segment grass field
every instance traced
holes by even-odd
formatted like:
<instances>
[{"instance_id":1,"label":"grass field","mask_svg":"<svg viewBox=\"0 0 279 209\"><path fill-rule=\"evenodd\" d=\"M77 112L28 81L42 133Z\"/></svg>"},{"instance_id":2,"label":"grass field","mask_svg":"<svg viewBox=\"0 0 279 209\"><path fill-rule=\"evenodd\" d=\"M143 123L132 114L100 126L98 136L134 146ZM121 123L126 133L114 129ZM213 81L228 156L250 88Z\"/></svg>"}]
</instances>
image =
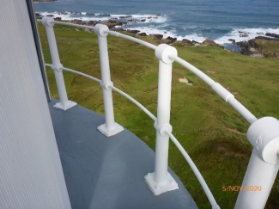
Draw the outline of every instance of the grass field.
<instances>
[{"instance_id":1,"label":"grass field","mask_svg":"<svg viewBox=\"0 0 279 209\"><path fill-rule=\"evenodd\" d=\"M195 75L176 63L173 68L173 79L171 109L171 122L174 134L192 158L207 182L221 208L233 208L237 197L237 192L222 192L222 186L240 186L249 160L252 148L245 136L249 125L230 105L226 103ZM269 58L253 58L229 52L220 47L208 46L187 46L180 44L174 44L178 51L179 56L197 67L225 87L258 118L269 116L279 118L278 106L279 102L279 59ZM111 75L114 85L135 98L156 115L158 74L158 61L155 57L153 51L138 44L115 37L108 36ZM61 62L65 67L77 70L96 77L100 79L100 71L97 38L94 33L84 31L62 26L56 26L55 31L60 53ZM114 92L114 108L116 121L134 133L154 150L155 144L155 133L152 120L133 104L123 97ZM103 114L102 92L99 85L88 79L64 71L65 81L69 98L81 105L99 113ZM200 209L211 207L202 189L192 171L176 147L171 142L169 153L169 165L180 178ZM279 180L278 177L266 207L270 209L279 207ZM51 63L51 61L44 28L39 23L39 29L46 63ZM52 98L58 98L54 76L52 70L48 68L48 76ZM193 86L180 83L177 79L185 77L192 82ZM156 40L150 37L137 37L158 45Z\"/></svg>"}]
</instances>

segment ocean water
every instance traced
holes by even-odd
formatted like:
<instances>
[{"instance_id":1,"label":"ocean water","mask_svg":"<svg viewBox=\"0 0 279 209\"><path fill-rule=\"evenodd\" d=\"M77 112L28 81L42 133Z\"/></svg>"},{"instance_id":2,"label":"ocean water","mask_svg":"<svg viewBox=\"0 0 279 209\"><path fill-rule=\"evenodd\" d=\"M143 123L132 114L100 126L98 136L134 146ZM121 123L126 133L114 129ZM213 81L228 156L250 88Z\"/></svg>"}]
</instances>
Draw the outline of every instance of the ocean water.
<instances>
[{"instance_id":1,"label":"ocean water","mask_svg":"<svg viewBox=\"0 0 279 209\"><path fill-rule=\"evenodd\" d=\"M52 14L65 20L80 19L84 21L97 20L105 21L111 18L118 18L126 16L127 20L132 19L136 20L122 27L125 29L136 29L149 34L162 34L165 38L169 36L178 38L178 40L187 39L201 42L208 38L213 40L219 44L224 45L231 44L230 38L236 41L245 41L260 35L264 36L266 32L279 34L279 0L184 0L104 0L100 1L92 0L61 0L57 2L41 3L35 3L35 10L43 15ZM240 35L245 33L245 37Z\"/></svg>"}]
</instances>

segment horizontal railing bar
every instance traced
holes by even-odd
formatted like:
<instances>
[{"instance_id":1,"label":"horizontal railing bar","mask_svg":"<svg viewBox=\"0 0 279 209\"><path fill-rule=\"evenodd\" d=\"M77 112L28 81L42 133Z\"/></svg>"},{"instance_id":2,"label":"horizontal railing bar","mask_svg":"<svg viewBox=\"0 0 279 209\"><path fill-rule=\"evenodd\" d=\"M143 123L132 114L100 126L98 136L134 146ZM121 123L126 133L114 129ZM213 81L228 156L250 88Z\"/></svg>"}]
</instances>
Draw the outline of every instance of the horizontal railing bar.
<instances>
[{"instance_id":1,"label":"horizontal railing bar","mask_svg":"<svg viewBox=\"0 0 279 209\"><path fill-rule=\"evenodd\" d=\"M146 113L149 117L155 121L158 119L147 109L141 104L136 100L130 96L119 89L113 86L110 86L112 89L120 94L125 97L136 105Z\"/></svg>"},{"instance_id":2,"label":"horizontal railing bar","mask_svg":"<svg viewBox=\"0 0 279 209\"><path fill-rule=\"evenodd\" d=\"M90 76L84 73L78 71L63 67L62 69L66 71L67 71L80 75L95 81L101 83L101 80L96 78L92 76Z\"/></svg>"},{"instance_id":3,"label":"horizontal railing bar","mask_svg":"<svg viewBox=\"0 0 279 209\"><path fill-rule=\"evenodd\" d=\"M154 50L158 47L145 41L143 41L139 39L126 35L113 31L107 31L107 33L113 36L119 37L135 42L145 46ZM79 28L95 30L93 26L88 26L71 23L58 21L52 21L53 23L63 25L75 27ZM39 19L36 21L41 22L43 21Z\"/></svg>"},{"instance_id":4,"label":"horizontal railing bar","mask_svg":"<svg viewBox=\"0 0 279 209\"><path fill-rule=\"evenodd\" d=\"M126 35L122 34L118 32L112 31L108 31L108 34L118 37L119 37L135 42L147 47L152 49L155 50L156 50L157 46L154 45L142 40Z\"/></svg>"},{"instance_id":5,"label":"horizontal railing bar","mask_svg":"<svg viewBox=\"0 0 279 209\"><path fill-rule=\"evenodd\" d=\"M96 78L92 76L90 76L84 73L74 70L67 68L64 67L60 68L66 71L72 72L72 73L80 75L95 81L99 83L101 83L101 80ZM45 64L45 66L52 67L52 65L50 64Z\"/></svg>"},{"instance_id":6,"label":"horizontal railing bar","mask_svg":"<svg viewBox=\"0 0 279 209\"><path fill-rule=\"evenodd\" d=\"M177 56L170 56L171 60L172 59L186 68L195 74L210 86L211 86L216 82L200 70L186 61L181 58Z\"/></svg>"},{"instance_id":7,"label":"horizontal railing bar","mask_svg":"<svg viewBox=\"0 0 279 209\"><path fill-rule=\"evenodd\" d=\"M52 69L52 64L45 63L45 66L51 67Z\"/></svg>"},{"instance_id":8,"label":"horizontal railing bar","mask_svg":"<svg viewBox=\"0 0 279 209\"><path fill-rule=\"evenodd\" d=\"M141 104L136 100L121 90L113 86L110 86L112 89L120 94L125 97L136 105L146 113L149 117L155 121L156 121L157 118L147 109ZM78 71L63 67L62 68L63 70L71 72L85 77L95 81L101 83L101 80L89 75L82 73ZM51 67L53 66L50 64L45 64L46 66Z\"/></svg>"},{"instance_id":9,"label":"horizontal railing bar","mask_svg":"<svg viewBox=\"0 0 279 209\"><path fill-rule=\"evenodd\" d=\"M257 120L257 118L245 107L238 101L227 91L229 94L227 95L227 99L225 99L234 109L238 112L251 124ZM217 84L216 82L200 70L192 65L181 58L176 56L169 57L186 68L195 74L210 86L212 87ZM224 95L220 95L223 94L225 89L224 88L223 86L219 85L220 86L213 89L219 96L220 96L224 99Z\"/></svg>"},{"instance_id":10,"label":"horizontal railing bar","mask_svg":"<svg viewBox=\"0 0 279 209\"><path fill-rule=\"evenodd\" d=\"M205 181L195 164L192 160L191 158L179 142L171 132L167 131L166 132L184 157L185 159L188 163L194 173L195 174L203 189L212 207L212 209L218 209L220 208L217 203L213 195Z\"/></svg>"},{"instance_id":11,"label":"horizontal railing bar","mask_svg":"<svg viewBox=\"0 0 279 209\"><path fill-rule=\"evenodd\" d=\"M251 124L258 120L250 111L237 100L233 97L232 97L230 98L229 98L227 102L238 112Z\"/></svg>"}]
</instances>

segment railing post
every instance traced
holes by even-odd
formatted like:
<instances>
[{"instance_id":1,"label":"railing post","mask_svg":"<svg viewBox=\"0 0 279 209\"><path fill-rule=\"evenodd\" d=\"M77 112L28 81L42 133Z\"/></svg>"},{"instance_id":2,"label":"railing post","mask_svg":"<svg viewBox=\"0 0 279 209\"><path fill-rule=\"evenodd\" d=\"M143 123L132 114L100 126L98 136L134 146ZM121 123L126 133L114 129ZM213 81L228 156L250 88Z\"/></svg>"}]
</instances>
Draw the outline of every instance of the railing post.
<instances>
[{"instance_id":1,"label":"railing post","mask_svg":"<svg viewBox=\"0 0 279 209\"><path fill-rule=\"evenodd\" d=\"M247 137L254 147L241 188L238 197L235 207L235 209L260 209L264 208L275 180L279 167L279 159L278 155L279 145L279 122L277 119L270 117L264 117L254 122L249 128L247 133Z\"/></svg>"},{"instance_id":2,"label":"railing post","mask_svg":"<svg viewBox=\"0 0 279 209\"><path fill-rule=\"evenodd\" d=\"M60 61L57 45L53 27L54 23L54 19L50 17L43 17L42 22L46 29L46 32L52 60L52 69L54 70L56 82L57 85L60 102L54 105L54 107L59 109L66 110L76 105L76 103L68 100L63 74L62 69L63 67Z\"/></svg>"},{"instance_id":3,"label":"railing post","mask_svg":"<svg viewBox=\"0 0 279 209\"><path fill-rule=\"evenodd\" d=\"M169 58L170 55L175 56L178 54L175 48L165 44L160 44L157 48L155 52L156 57L159 59L159 72L158 95L157 120L154 125L156 130L156 139L155 162L155 172L147 174L145 177L146 182L154 194L154 195L158 195L165 192L173 190L178 189L178 185L173 178L168 172L168 159L169 137L166 133L166 131L172 131L171 125L169 124L170 120L171 93L172 71L172 62L174 61Z\"/></svg>"},{"instance_id":4,"label":"railing post","mask_svg":"<svg viewBox=\"0 0 279 209\"><path fill-rule=\"evenodd\" d=\"M109 30L107 26L101 24L97 24L94 28L94 32L98 35L98 40L100 57L101 77L102 77L101 86L103 90L104 109L105 113L105 117L106 123L98 127L98 130L105 135L109 137L110 136L114 135L124 130L124 128L119 125L120 124L115 123L114 118L113 101L112 92L111 86L113 86L113 84L111 80L109 62L108 50L107 39L108 32Z\"/></svg>"}]
</instances>

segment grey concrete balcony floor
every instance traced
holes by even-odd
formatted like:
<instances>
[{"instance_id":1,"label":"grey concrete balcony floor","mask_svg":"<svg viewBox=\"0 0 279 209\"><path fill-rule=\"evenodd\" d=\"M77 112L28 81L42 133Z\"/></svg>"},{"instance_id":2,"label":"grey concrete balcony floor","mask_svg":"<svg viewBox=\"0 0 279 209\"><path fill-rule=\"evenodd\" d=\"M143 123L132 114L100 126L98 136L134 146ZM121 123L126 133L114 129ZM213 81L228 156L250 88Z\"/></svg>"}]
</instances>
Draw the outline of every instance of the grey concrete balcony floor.
<instances>
[{"instance_id":1,"label":"grey concrete balcony floor","mask_svg":"<svg viewBox=\"0 0 279 209\"><path fill-rule=\"evenodd\" d=\"M179 185L179 189L156 196L155 197L144 180L145 175L154 171L154 161L155 153L142 141L132 133L126 129L122 132L109 138L103 135L96 129L99 125L104 123L104 117L92 111L78 105L66 111L53 108L53 105L58 101L52 100L49 104L50 111L59 150L62 164L67 187L69 193L71 204L73 209L142 209L156 208L161 209L167 208L178 209L182 208L193 209L197 207L191 196L175 174L169 168L169 171Z\"/></svg>"}]
</instances>

